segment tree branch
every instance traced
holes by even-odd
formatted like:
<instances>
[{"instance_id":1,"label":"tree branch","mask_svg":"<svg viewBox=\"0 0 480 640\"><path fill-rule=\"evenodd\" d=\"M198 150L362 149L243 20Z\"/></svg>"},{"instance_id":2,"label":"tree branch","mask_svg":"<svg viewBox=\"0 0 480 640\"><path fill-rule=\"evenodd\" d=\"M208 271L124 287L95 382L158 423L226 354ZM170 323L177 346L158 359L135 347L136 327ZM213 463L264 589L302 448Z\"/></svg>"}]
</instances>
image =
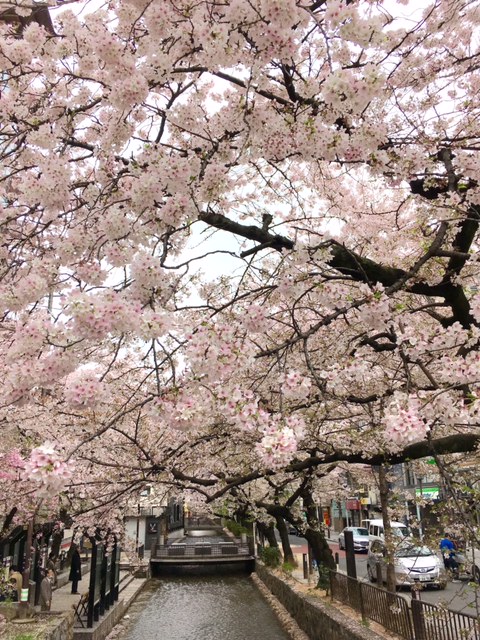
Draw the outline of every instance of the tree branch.
<instances>
[{"instance_id":1,"label":"tree branch","mask_svg":"<svg viewBox=\"0 0 480 640\"><path fill-rule=\"evenodd\" d=\"M199 219L208 224L214 227L260 243L279 251L284 249L291 250L294 246L294 242L288 238L278 235L273 234L268 231L254 225L242 225L210 210L200 212Z\"/></svg>"}]
</instances>

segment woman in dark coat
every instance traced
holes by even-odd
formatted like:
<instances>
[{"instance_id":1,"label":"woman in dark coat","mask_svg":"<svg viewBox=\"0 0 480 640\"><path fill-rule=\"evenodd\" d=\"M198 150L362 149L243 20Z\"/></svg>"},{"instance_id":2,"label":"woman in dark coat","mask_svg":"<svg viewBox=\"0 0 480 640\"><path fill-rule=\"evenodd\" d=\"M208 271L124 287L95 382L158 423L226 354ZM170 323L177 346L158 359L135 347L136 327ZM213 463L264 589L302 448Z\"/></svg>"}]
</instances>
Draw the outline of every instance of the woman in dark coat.
<instances>
[{"instance_id":1,"label":"woman in dark coat","mask_svg":"<svg viewBox=\"0 0 480 640\"><path fill-rule=\"evenodd\" d=\"M71 561L70 571L69 575L69 579L72 583L72 588L71 593L74 594L78 593L78 583L81 579L81 560L77 545L75 546L72 554Z\"/></svg>"}]
</instances>

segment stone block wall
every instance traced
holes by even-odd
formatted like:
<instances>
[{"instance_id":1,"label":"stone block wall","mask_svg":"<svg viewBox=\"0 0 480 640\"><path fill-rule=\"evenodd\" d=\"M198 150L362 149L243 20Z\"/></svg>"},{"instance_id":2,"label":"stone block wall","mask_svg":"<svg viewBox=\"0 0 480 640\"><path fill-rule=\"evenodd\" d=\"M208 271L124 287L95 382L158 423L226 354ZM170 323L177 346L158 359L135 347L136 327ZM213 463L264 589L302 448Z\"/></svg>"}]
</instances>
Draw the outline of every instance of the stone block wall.
<instances>
[{"instance_id":1,"label":"stone block wall","mask_svg":"<svg viewBox=\"0 0 480 640\"><path fill-rule=\"evenodd\" d=\"M256 566L256 573L259 578L295 620L298 625L308 636L312 640L383 640L383 638L336 608L313 597L294 591L291 586L276 576L257 561Z\"/></svg>"},{"instance_id":2,"label":"stone block wall","mask_svg":"<svg viewBox=\"0 0 480 640\"><path fill-rule=\"evenodd\" d=\"M103 640L111 632L115 625L119 623L121 619L124 615L126 610L125 604L123 599L119 599L115 604L99 621L95 623L93 628L81 628L75 627L74 632L73 640Z\"/></svg>"},{"instance_id":3,"label":"stone block wall","mask_svg":"<svg viewBox=\"0 0 480 640\"><path fill-rule=\"evenodd\" d=\"M63 614L60 618L56 616L45 630L44 635L45 640L73 640L73 624L74 616L73 611Z\"/></svg>"},{"instance_id":4,"label":"stone block wall","mask_svg":"<svg viewBox=\"0 0 480 640\"><path fill-rule=\"evenodd\" d=\"M51 612L42 612L42 618L13 619L7 627L5 634L9 638L23 636L27 636L32 638L32 640L73 640L73 620L74 616L73 610L65 613Z\"/></svg>"}]
</instances>

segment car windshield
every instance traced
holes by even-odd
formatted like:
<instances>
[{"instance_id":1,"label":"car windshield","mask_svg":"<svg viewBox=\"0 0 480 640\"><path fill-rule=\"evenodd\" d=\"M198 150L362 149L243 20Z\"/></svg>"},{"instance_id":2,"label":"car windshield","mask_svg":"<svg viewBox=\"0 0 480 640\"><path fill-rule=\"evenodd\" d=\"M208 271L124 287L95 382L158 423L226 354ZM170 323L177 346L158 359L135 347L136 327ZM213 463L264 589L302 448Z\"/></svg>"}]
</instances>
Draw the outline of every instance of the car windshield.
<instances>
[{"instance_id":1,"label":"car windshield","mask_svg":"<svg viewBox=\"0 0 480 640\"><path fill-rule=\"evenodd\" d=\"M408 557L423 557L435 555L433 551L426 546L408 545L402 545L396 549L394 555L397 557L405 558Z\"/></svg>"},{"instance_id":2,"label":"car windshield","mask_svg":"<svg viewBox=\"0 0 480 640\"><path fill-rule=\"evenodd\" d=\"M409 535L409 531L407 527L392 527L392 531L396 536L403 537L408 537Z\"/></svg>"},{"instance_id":3,"label":"car windshield","mask_svg":"<svg viewBox=\"0 0 480 640\"><path fill-rule=\"evenodd\" d=\"M352 531L354 535L361 536L368 536L368 530L364 528L353 528Z\"/></svg>"}]
</instances>

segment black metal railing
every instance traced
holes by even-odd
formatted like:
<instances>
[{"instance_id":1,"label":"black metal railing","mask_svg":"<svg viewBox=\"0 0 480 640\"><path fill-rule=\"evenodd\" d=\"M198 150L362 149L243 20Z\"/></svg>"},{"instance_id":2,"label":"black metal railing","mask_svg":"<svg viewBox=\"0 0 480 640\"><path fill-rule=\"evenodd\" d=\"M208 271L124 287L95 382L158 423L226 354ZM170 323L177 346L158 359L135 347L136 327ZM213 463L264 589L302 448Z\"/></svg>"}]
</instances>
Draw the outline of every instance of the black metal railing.
<instances>
[{"instance_id":1,"label":"black metal railing","mask_svg":"<svg viewBox=\"0 0 480 640\"><path fill-rule=\"evenodd\" d=\"M363 608L363 613L365 617L381 624L391 631L403 638L409 639L414 638L411 617L407 601L402 597L369 584L363 584L359 583L362 596Z\"/></svg>"},{"instance_id":2,"label":"black metal railing","mask_svg":"<svg viewBox=\"0 0 480 640\"><path fill-rule=\"evenodd\" d=\"M475 615L453 611L439 605L434 605L412 598L411 605L404 597L350 577L345 574L332 571L330 575L330 585L331 597L349 606L359 612L364 620L368 619L376 622L406 640L480 640L480 619Z\"/></svg>"},{"instance_id":3,"label":"black metal railing","mask_svg":"<svg viewBox=\"0 0 480 640\"><path fill-rule=\"evenodd\" d=\"M199 544L187 544L155 545L152 551L152 558L182 558L205 557L228 557L249 556L250 552L249 545L245 543L211 543Z\"/></svg>"},{"instance_id":4,"label":"black metal railing","mask_svg":"<svg viewBox=\"0 0 480 640\"><path fill-rule=\"evenodd\" d=\"M480 633L479 618L471 614L455 612L440 606L427 603L420 600L412 600L412 614L415 631L415 640L480 640Z\"/></svg>"},{"instance_id":5,"label":"black metal railing","mask_svg":"<svg viewBox=\"0 0 480 640\"><path fill-rule=\"evenodd\" d=\"M387 629L395 633L406 640L415 640L408 603L402 597L379 588L359 581L344 574L331 571L330 578L331 598L338 600L360 612L363 620L369 619L379 623Z\"/></svg>"},{"instance_id":6,"label":"black metal railing","mask_svg":"<svg viewBox=\"0 0 480 640\"><path fill-rule=\"evenodd\" d=\"M220 518L216 518L198 515L190 515L189 517L185 517L184 522L185 528L189 528L196 529L194 528L209 529L218 529L222 530L222 523Z\"/></svg>"}]
</instances>

